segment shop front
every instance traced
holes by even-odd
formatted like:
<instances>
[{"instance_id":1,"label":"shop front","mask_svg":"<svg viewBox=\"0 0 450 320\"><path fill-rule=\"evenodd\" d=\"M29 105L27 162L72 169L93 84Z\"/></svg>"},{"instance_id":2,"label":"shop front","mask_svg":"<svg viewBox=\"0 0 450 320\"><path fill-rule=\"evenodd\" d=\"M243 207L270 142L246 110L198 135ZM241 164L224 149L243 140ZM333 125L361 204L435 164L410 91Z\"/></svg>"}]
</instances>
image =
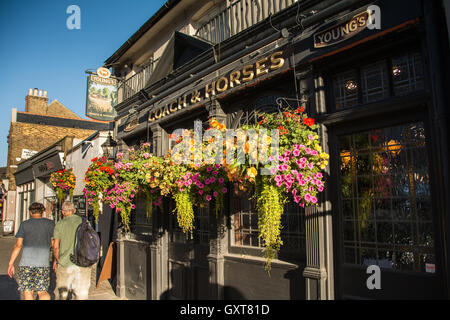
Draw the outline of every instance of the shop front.
<instances>
[{"instance_id":1,"label":"shop front","mask_svg":"<svg viewBox=\"0 0 450 320\"><path fill-rule=\"evenodd\" d=\"M150 141L154 155L162 156L172 148L169 136L176 129L192 129L197 119L206 126L211 116L232 129L257 121L261 112L278 112L288 105L295 108L302 106L320 125L319 135L324 149L330 156L330 165L325 169L327 187L317 206L303 209L291 202L286 205L282 220L283 246L273 262L270 277L264 269L263 247L258 236L258 217L252 196L230 186L225 201L225 213L217 217L210 209L196 208L193 240L187 238L177 224L173 203L168 201L148 219L142 194L138 197L131 221L131 232L118 235L118 293L131 299L430 299L448 298L448 245L446 241L448 207L445 196L448 191L448 176L446 140L437 133L447 132L446 123L435 119L443 111L448 94L442 91L443 79L434 75L441 60L434 16L435 6L419 1L378 2L360 2L344 14L336 12L325 22L311 18L299 32L285 34L261 47L254 43L245 55L227 56L176 88L170 88L144 103L129 107L133 111L117 119L115 129L120 152ZM382 28L368 28L369 21L378 25L366 11L369 5L376 5L382 12ZM367 285L373 266L379 270L381 289Z\"/></svg>"}]
</instances>

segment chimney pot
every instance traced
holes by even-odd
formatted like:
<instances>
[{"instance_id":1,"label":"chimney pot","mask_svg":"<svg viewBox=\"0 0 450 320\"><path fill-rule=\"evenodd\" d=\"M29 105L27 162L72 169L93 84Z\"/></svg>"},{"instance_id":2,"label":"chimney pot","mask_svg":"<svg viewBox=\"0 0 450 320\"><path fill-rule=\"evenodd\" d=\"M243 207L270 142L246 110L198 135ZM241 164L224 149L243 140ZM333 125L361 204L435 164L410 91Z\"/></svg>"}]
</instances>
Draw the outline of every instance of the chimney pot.
<instances>
[{"instance_id":1,"label":"chimney pot","mask_svg":"<svg viewBox=\"0 0 450 320\"><path fill-rule=\"evenodd\" d=\"M47 97L47 91L43 91L43 96L46 97Z\"/></svg>"},{"instance_id":2,"label":"chimney pot","mask_svg":"<svg viewBox=\"0 0 450 320\"><path fill-rule=\"evenodd\" d=\"M41 88L39 91L39 97L42 97L42 94L43 92Z\"/></svg>"},{"instance_id":3,"label":"chimney pot","mask_svg":"<svg viewBox=\"0 0 450 320\"><path fill-rule=\"evenodd\" d=\"M28 95L31 96L33 93L33 89L30 88L28 91Z\"/></svg>"},{"instance_id":4,"label":"chimney pot","mask_svg":"<svg viewBox=\"0 0 450 320\"><path fill-rule=\"evenodd\" d=\"M37 96L38 92L38 90L36 87L33 92L33 96Z\"/></svg>"}]
</instances>

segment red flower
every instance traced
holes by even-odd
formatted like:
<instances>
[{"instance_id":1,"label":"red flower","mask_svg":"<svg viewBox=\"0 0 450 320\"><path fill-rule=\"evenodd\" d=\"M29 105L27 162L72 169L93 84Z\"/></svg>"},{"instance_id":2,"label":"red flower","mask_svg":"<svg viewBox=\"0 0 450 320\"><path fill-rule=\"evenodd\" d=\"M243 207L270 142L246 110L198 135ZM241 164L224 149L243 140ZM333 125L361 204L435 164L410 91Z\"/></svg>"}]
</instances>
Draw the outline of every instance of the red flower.
<instances>
[{"instance_id":1,"label":"red flower","mask_svg":"<svg viewBox=\"0 0 450 320\"><path fill-rule=\"evenodd\" d=\"M90 161L93 162L94 162L98 160L97 156L96 158L94 158Z\"/></svg>"},{"instance_id":2,"label":"red flower","mask_svg":"<svg viewBox=\"0 0 450 320\"><path fill-rule=\"evenodd\" d=\"M315 125L314 124L315 122L313 118L306 118L303 120L303 124L309 126Z\"/></svg>"},{"instance_id":3,"label":"red flower","mask_svg":"<svg viewBox=\"0 0 450 320\"><path fill-rule=\"evenodd\" d=\"M283 135L288 133L288 131L284 126L279 126L277 129L281 132L279 133Z\"/></svg>"}]
</instances>

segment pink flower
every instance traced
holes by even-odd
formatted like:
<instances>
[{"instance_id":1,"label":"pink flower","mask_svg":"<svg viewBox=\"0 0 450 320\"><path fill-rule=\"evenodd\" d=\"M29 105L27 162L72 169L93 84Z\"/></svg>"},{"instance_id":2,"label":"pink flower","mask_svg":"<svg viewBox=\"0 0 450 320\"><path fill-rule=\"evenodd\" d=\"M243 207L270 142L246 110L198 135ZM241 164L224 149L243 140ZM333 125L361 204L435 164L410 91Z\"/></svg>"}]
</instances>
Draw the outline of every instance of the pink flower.
<instances>
[{"instance_id":1,"label":"pink flower","mask_svg":"<svg viewBox=\"0 0 450 320\"><path fill-rule=\"evenodd\" d=\"M214 191L213 194L214 197L217 197L218 196L218 192L216 191Z\"/></svg>"},{"instance_id":2,"label":"pink flower","mask_svg":"<svg viewBox=\"0 0 450 320\"><path fill-rule=\"evenodd\" d=\"M311 200L311 196L308 192L304 197L304 199L308 202L312 201Z\"/></svg>"},{"instance_id":3,"label":"pink flower","mask_svg":"<svg viewBox=\"0 0 450 320\"><path fill-rule=\"evenodd\" d=\"M227 193L227 188L222 188L222 192L223 194Z\"/></svg>"},{"instance_id":4,"label":"pink flower","mask_svg":"<svg viewBox=\"0 0 450 320\"><path fill-rule=\"evenodd\" d=\"M220 164L216 164L215 167L216 169L220 169L221 165Z\"/></svg>"},{"instance_id":5,"label":"pink flower","mask_svg":"<svg viewBox=\"0 0 450 320\"><path fill-rule=\"evenodd\" d=\"M318 191L321 192L325 189L321 186L319 188L318 186Z\"/></svg>"},{"instance_id":6,"label":"pink flower","mask_svg":"<svg viewBox=\"0 0 450 320\"><path fill-rule=\"evenodd\" d=\"M130 198L134 198L135 195L134 194L130 194Z\"/></svg>"},{"instance_id":7,"label":"pink flower","mask_svg":"<svg viewBox=\"0 0 450 320\"><path fill-rule=\"evenodd\" d=\"M201 195L203 195L204 191L203 190L199 190L198 193Z\"/></svg>"},{"instance_id":8,"label":"pink flower","mask_svg":"<svg viewBox=\"0 0 450 320\"><path fill-rule=\"evenodd\" d=\"M308 166L309 169L313 169L314 165L313 163L309 163Z\"/></svg>"},{"instance_id":9,"label":"pink flower","mask_svg":"<svg viewBox=\"0 0 450 320\"><path fill-rule=\"evenodd\" d=\"M293 152L293 155L297 157L301 154L300 153L299 149L295 149Z\"/></svg>"},{"instance_id":10,"label":"pink flower","mask_svg":"<svg viewBox=\"0 0 450 320\"><path fill-rule=\"evenodd\" d=\"M282 165L282 171L287 171L289 168L287 164L283 164L285 165Z\"/></svg>"},{"instance_id":11,"label":"pink flower","mask_svg":"<svg viewBox=\"0 0 450 320\"><path fill-rule=\"evenodd\" d=\"M275 177L275 181L277 182L281 182L282 181L282 177L280 175L276 175Z\"/></svg>"},{"instance_id":12,"label":"pink flower","mask_svg":"<svg viewBox=\"0 0 450 320\"><path fill-rule=\"evenodd\" d=\"M308 137L309 140L314 140L314 136L311 134L309 134Z\"/></svg>"},{"instance_id":13,"label":"pink flower","mask_svg":"<svg viewBox=\"0 0 450 320\"><path fill-rule=\"evenodd\" d=\"M315 205L317 202L318 201L316 197L312 196L311 197L311 203L312 201Z\"/></svg>"},{"instance_id":14,"label":"pink flower","mask_svg":"<svg viewBox=\"0 0 450 320\"><path fill-rule=\"evenodd\" d=\"M219 183L219 184L223 184L224 182L224 178L220 178L218 179Z\"/></svg>"},{"instance_id":15,"label":"pink flower","mask_svg":"<svg viewBox=\"0 0 450 320\"><path fill-rule=\"evenodd\" d=\"M212 171L212 169L213 168L209 167L207 169L208 172Z\"/></svg>"},{"instance_id":16,"label":"pink flower","mask_svg":"<svg viewBox=\"0 0 450 320\"><path fill-rule=\"evenodd\" d=\"M213 198L209 195L207 195L206 198L207 201L209 201Z\"/></svg>"},{"instance_id":17,"label":"pink flower","mask_svg":"<svg viewBox=\"0 0 450 320\"><path fill-rule=\"evenodd\" d=\"M301 200L301 196L296 196L295 194L294 198L294 202L299 203Z\"/></svg>"},{"instance_id":18,"label":"pink flower","mask_svg":"<svg viewBox=\"0 0 450 320\"><path fill-rule=\"evenodd\" d=\"M135 209L135 205L133 203L131 206L131 209Z\"/></svg>"},{"instance_id":19,"label":"pink flower","mask_svg":"<svg viewBox=\"0 0 450 320\"><path fill-rule=\"evenodd\" d=\"M300 205L303 209L305 206L306 205L302 202L301 201Z\"/></svg>"},{"instance_id":20,"label":"pink flower","mask_svg":"<svg viewBox=\"0 0 450 320\"><path fill-rule=\"evenodd\" d=\"M212 173L213 175L217 175L219 173L217 171L213 171Z\"/></svg>"}]
</instances>

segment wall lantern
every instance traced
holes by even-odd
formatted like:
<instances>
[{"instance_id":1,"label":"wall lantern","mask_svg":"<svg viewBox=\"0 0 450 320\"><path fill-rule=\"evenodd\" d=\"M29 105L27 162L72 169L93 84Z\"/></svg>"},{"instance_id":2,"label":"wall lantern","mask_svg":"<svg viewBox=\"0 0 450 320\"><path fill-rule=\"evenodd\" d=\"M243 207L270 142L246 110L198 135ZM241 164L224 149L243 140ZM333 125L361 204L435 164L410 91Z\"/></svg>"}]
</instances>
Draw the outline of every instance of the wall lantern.
<instances>
[{"instance_id":1,"label":"wall lantern","mask_svg":"<svg viewBox=\"0 0 450 320\"><path fill-rule=\"evenodd\" d=\"M112 137L110 132L109 131L107 139L101 146L103 151L103 155L107 157L109 160L113 160L115 159L115 155L117 144L117 143Z\"/></svg>"}]
</instances>

